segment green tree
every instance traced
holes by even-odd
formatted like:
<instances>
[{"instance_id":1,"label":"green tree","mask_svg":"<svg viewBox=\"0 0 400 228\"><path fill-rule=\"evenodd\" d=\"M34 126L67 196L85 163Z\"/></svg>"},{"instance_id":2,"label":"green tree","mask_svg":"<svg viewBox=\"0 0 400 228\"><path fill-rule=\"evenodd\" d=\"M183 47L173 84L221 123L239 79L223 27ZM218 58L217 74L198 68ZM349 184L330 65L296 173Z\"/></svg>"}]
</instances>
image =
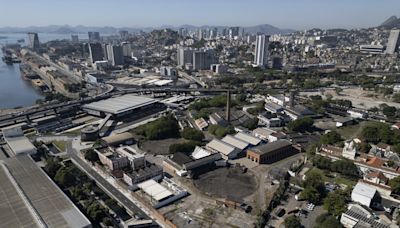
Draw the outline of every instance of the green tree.
<instances>
[{"instance_id":1,"label":"green tree","mask_svg":"<svg viewBox=\"0 0 400 228\"><path fill-rule=\"evenodd\" d=\"M80 200L85 199L86 195L84 191L81 187L77 186L75 186L70 189L71 194L75 199Z\"/></svg>"},{"instance_id":2,"label":"green tree","mask_svg":"<svg viewBox=\"0 0 400 228\"><path fill-rule=\"evenodd\" d=\"M389 186L392 188L393 192L393 193L398 194L400 194L400 176L399 176L397 177L396 177L392 179L389 180Z\"/></svg>"},{"instance_id":3,"label":"green tree","mask_svg":"<svg viewBox=\"0 0 400 228\"><path fill-rule=\"evenodd\" d=\"M86 151L84 155L85 159L93 163L99 161L99 157L97 153L92 149L90 149Z\"/></svg>"},{"instance_id":4,"label":"green tree","mask_svg":"<svg viewBox=\"0 0 400 228\"><path fill-rule=\"evenodd\" d=\"M54 177L59 169L61 168L61 164L59 162L57 158L49 157L46 161L45 171L47 172L50 177Z\"/></svg>"},{"instance_id":5,"label":"green tree","mask_svg":"<svg viewBox=\"0 0 400 228\"><path fill-rule=\"evenodd\" d=\"M288 126L287 124L289 130L299 132L304 132L310 130L311 130L312 127L314 123L314 121L312 118L308 117L303 117L305 118L302 118L289 122Z\"/></svg>"},{"instance_id":6,"label":"green tree","mask_svg":"<svg viewBox=\"0 0 400 228\"><path fill-rule=\"evenodd\" d=\"M73 173L70 171L72 171L70 168L66 167L61 167L57 172L54 178L56 182L60 184L60 185L65 187L69 187L73 185L75 181L75 177Z\"/></svg>"},{"instance_id":7,"label":"green tree","mask_svg":"<svg viewBox=\"0 0 400 228\"><path fill-rule=\"evenodd\" d=\"M371 146L369 143L363 142L361 144L357 144L358 148L358 150L362 153L368 153L372 147Z\"/></svg>"},{"instance_id":8,"label":"green tree","mask_svg":"<svg viewBox=\"0 0 400 228\"><path fill-rule=\"evenodd\" d=\"M340 222L333 216L327 213L321 215L316 218L316 224L315 228L341 228L342 226Z\"/></svg>"},{"instance_id":9,"label":"green tree","mask_svg":"<svg viewBox=\"0 0 400 228\"><path fill-rule=\"evenodd\" d=\"M359 171L357 167L351 160L345 159L341 159L334 161L331 166L331 170L335 172L337 172L350 177L359 177Z\"/></svg>"},{"instance_id":10,"label":"green tree","mask_svg":"<svg viewBox=\"0 0 400 228\"><path fill-rule=\"evenodd\" d=\"M204 135L202 131L197 130L193 128L186 128L181 132L181 136L186 139L188 140L197 141L203 141L204 137Z\"/></svg>"},{"instance_id":11,"label":"green tree","mask_svg":"<svg viewBox=\"0 0 400 228\"><path fill-rule=\"evenodd\" d=\"M334 191L329 193L325 199L324 198L323 206L329 213L335 216L338 216L345 212L349 197L347 193L341 190L336 190Z\"/></svg>"},{"instance_id":12,"label":"green tree","mask_svg":"<svg viewBox=\"0 0 400 228\"><path fill-rule=\"evenodd\" d=\"M284 220L284 224L286 228L299 228L303 227L301 225L300 219L296 216L292 215L288 217Z\"/></svg>"},{"instance_id":13,"label":"green tree","mask_svg":"<svg viewBox=\"0 0 400 228\"><path fill-rule=\"evenodd\" d=\"M265 108L264 107L265 103L264 102L260 102L256 104L255 107L251 108L250 108L246 111L249 111L247 112L253 115L257 115L263 112L265 112Z\"/></svg>"},{"instance_id":14,"label":"green tree","mask_svg":"<svg viewBox=\"0 0 400 228\"><path fill-rule=\"evenodd\" d=\"M254 118L246 120L243 124L243 128L244 127L250 130L253 130L258 127L258 122L259 122L258 118Z\"/></svg>"},{"instance_id":15,"label":"green tree","mask_svg":"<svg viewBox=\"0 0 400 228\"><path fill-rule=\"evenodd\" d=\"M317 168L330 170L331 168L332 162L329 158L322 156L318 155L314 157L312 161L314 166L318 167Z\"/></svg>"},{"instance_id":16,"label":"green tree","mask_svg":"<svg viewBox=\"0 0 400 228\"><path fill-rule=\"evenodd\" d=\"M104 208L98 203L99 202L94 201L89 204L89 205L86 209L86 211L89 216L92 220L96 222L100 222L106 215Z\"/></svg>"},{"instance_id":17,"label":"green tree","mask_svg":"<svg viewBox=\"0 0 400 228\"><path fill-rule=\"evenodd\" d=\"M392 97L393 102L400 103L400 93L395 93Z\"/></svg>"},{"instance_id":18,"label":"green tree","mask_svg":"<svg viewBox=\"0 0 400 228\"><path fill-rule=\"evenodd\" d=\"M397 111L396 107L390 106L386 106L382 108L382 111L384 115L388 118L394 118L396 115Z\"/></svg>"},{"instance_id":19,"label":"green tree","mask_svg":"<svg viewBox=\"0 0 400 228\"><path fill-rule=\"evenodd\" d=\"M208 128L209 133L210 133L218 137L219 138L221 138L227 135L227 134L231 134L235 132L233 126L223 127L219 125L210 125Z\"/></svg>"},{"instance_id":20,"label":"green tree","mask_svg":"<svg viewBox=\"0 0 400 228\"><path fill-rule=\"evenodd\" d=\"M313 187L307 186L301 193L300 195L302 199L305 199L311 203L315 204L319 204L321 201L323 197L319 191L315 188Z\"/></svg>"},{"instance_id":21,"label":"green tree","mask_svg":"<svg viewBox=\"0 0 400 228\"><path fill-rule=\"evenodd\" d=\"M315 204L319 204L325 195L326 194L325 190L325 186L323 180L324 177L321 171L317 170L312 170L306 174L306 179L303 183L304 187L304 189L301 193L301 198L307 199L310 202Z\"/></svg>"},{"instance_id":22,"label":"green tree","mask_svg":"<svg viewBox=\"0 0 400 228\"><path fill-rule=\"evenodd\" d=\"M165 117L162 117L154 121L142 126L137 129L137 133L143 135L148 139L152 140L156 140L168 138L177 138L180 136L179 127L177 120L171 115L169 115Z\"/></svg>"},{"instance_id":23,"label":"green tree","mask_svg":"<svg viewBox=\"0 0 400 228\"><path fill-rule=\"evenodd\" d=\"M104 217L102 221L106 226L113 226L113 224L112 219L108 217Z\"/></svg>"},{"instance_id":24,"label":"green tree","mask_svg":"<svg viewBox=\"0 0 400 228\"><path fill-rule=\"evenodd\" d=\"M332 131L328 132L329 133L323 135L320 140L322 144L334 144L338 142L342 141L342 138L340 134L335 131Z\"/></svg>"},{"instance_id":25,"label":"green tree","mask_svg":"<svg viewBox=\"0 0 400 228\"><path fill-rule=\"evenodd\" d=\"M397 144L391 147L392 151L398 154L400 154L400 144Z\"/></svg>"}]
</instances>

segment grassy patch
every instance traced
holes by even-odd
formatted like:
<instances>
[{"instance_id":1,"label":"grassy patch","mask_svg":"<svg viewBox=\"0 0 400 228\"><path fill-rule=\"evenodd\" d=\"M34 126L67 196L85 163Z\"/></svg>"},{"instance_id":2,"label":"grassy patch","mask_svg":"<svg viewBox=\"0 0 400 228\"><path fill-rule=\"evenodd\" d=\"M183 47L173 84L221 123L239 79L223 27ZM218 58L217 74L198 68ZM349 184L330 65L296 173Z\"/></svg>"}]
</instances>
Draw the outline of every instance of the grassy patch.
<instances>
[{"instance_id":1,"label":"grassy patch","mask_svg":"<svg viewBox=\"0 0 400 228\"><path fill-rule=\"evenodd\" d=\"M359 137L363 128L367 126L374 126L380 123L373 121L363 121L355 125L346 126L341 128L337 129L337 132L342 135L343 138L350 139Z\"/></svg>"},{"instance_id":2,"label":"grassy patch","mask_svg":"<svg viewBox=\"0 0 400 228\"><path fill-rule=\"evenodd\" d=\"M81 133L81 129L75 129L77 130L70 131L63 133L64 135L73 136L79 136Z\"/></svg>"},{"instance_id":3,"label":"grassy patch","mask_svg":"<svg viewBox=\"0 0 400 228\"><path fill-rule=\"evenodd\" d=\"M64 152L66 149L66 142L64 141L55 141L51 142L61 151Z\"/></svg>"},{"instance_id":4,"label":"grassy patch","mask_svg":"<svg viewBox=\"0 0 400 228\"><path fill-rule=\"evenodd\" d=\"M356 185L356 181L349 179L345 177L343 177L339 175L332 180L337 184L342 184L346 185L351 188Z\"/></svg>"},{"instance_id":5,"label":"grassy patch","mask_svg":"<svg viewBox=\"0 0 400 228\"><path fill-rule=\"evenodd\" d=\"M348 178L339 174L336 174L336 177L333 177L333 174L335 174L328 171L322 170L316 167L314 167L307 171L307 173L313 170L313 172L318 172L322 174L324 183L325 182L328 182L338 184L342 184L346 185L351 188L351 187L355 186L357 182L354 180Z\"/></svg>"}]
</instances>

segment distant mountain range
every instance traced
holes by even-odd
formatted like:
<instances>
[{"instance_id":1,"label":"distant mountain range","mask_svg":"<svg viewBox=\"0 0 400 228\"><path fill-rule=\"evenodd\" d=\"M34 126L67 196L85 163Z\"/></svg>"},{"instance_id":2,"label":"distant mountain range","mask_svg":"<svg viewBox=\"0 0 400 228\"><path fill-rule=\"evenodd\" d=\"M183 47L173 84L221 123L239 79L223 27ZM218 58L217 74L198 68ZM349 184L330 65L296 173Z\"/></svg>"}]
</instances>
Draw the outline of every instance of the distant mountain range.
<instances>
[{"instance_id":1,"label":"distant mountain range","mask_svg":"<svg viewBox=\"0 0 400 228\"><path fill-rule=\"evenodd\" d=\"M385 28L389 29L398 28L400 29L400 18L399 18L395 16L392 16L390 17L379 26Z\"/></svg>"},{"instance_id":2,"label":"distant mountain range","mask_svg":"<svg viewBox=\"0 0 400 228\"><path fill-rule=\"evenodd\" d=\"M122 30L126 30L130 32L134 32L143 31L147 32L156 29L162 29L169 28L174 30L178 30L180 28L186 28L192 30L198 29L200 28L204 29L209 28L217 28L220 30L224 28L229 28L229 26L210 26L206 25L202 26L185 25L179 26L173 26L165 25L158 27L120 27L120 28L108 26L101 27L91 26L86 26L80 25L76 26L62 25L51 25L47 26L40 26L18 27L4 27L0 28L0 33L22 33L31 32L46 33L69 34L75 34L86 33L89 31L97 31L103 34L115 34ZM255 34L259 33L272 35L273 34L285 34L290 33L296 31L289 29L281 29L271 25L267 24L263 24L261 25L251 26L247 27L243 27L245 32L246 33Z\"/></svg>"}]
</instances>

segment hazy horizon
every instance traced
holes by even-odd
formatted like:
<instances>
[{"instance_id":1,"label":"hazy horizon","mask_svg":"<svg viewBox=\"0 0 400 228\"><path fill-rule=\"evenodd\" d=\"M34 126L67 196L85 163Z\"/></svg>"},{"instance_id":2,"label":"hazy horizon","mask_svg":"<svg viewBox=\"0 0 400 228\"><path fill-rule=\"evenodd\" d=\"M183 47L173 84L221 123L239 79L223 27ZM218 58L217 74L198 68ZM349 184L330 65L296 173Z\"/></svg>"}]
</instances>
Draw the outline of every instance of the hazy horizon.
<instances>
[{"instance_id":1,"label":"hazy horizon","mask_svg":"<svg viewBox=\"0 0 400 228\"><path fill-rule=\"evenodd\" d=\"M88 0L84 1L74 0L58 2L47 0L24 1L20 0L12 1L0 0L0 27L27 27L34 26L65 25L76 26L80 25L87 26L96 26L130 27L135 28L189 25L200 26L206 25L217 26L251 26L263 24L269 24L284 29L294 29L298 30L316 28L363 28L377 26L388 18L400 12L400 0L385 0L381 1L367 0L340 0L330 1L308 0L285 0L277 2L269 0L250 0L245 2L238 0L225 1L219 0L206 0L200 1L188 0L184 1L174 0L158 0L138 1L120 0L116 1L96 0Z\"/></svg>"}]
</instances>

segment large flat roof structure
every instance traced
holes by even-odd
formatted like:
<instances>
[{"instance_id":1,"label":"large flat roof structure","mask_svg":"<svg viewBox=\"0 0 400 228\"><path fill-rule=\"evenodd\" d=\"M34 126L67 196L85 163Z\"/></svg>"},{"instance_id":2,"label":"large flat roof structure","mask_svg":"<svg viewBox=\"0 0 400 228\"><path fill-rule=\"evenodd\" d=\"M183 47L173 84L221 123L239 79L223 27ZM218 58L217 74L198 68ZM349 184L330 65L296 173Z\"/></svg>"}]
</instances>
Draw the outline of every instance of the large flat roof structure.
<instances>
[{"instance_id":1,"label":"large flat roof structure","mask_svg":"<svg viewBox=\"0 0 400 228\"><path fill-rule=\"evenodd\" d=\"M147 194L153 198L158 201L160 201L168 197L173 195L173 193L157 182L152 179L151 179L149 180L148 180L139 184L138 183L138 187L142 189Z\"/></svg>"},{"instance_id":2,"label":"large flat roof structure","mask_svg":"<svg viewBox=\"0 0 400 228\"><path fill-rule=\"evenodd\" d=\"M40 227L40 223L38 223L29 208L25 203L23 198L19 195L18 188L13 184L9 178L7 169L4 164L0 164L0 219L1 223L0 227L22 227L26 228L35 227Z\"/></svg>"},{"instance_id":3,"label":"large flat roof structure","mask_svg":"<svg viewBox=\"0 0 400 228\"><path fill-rule=\"evenodd\" d=\"M43 170L38 167L30 156L26 155L20 155L0 162L0 178L1 182L0 189L0 199L7 198L7 201L1 200L0 203L6 207L0 207L0 217L2 222L1 227L6 221L9 225L4 227L21 227L23 223L27 227L55 227L59 228L76 227L91 227L91 223L79 210L72 202L44 172ZM13 201L13 203L3 204L9 201ZM12 220L13 224L9 224Z\"/></svg>"},{"instance_id":4,"label":"large flat roof structure","mask_svg":"<svg viewBox=\"0 0 400 228\"><path fill-rule=\"evenodd\" d=\"M18 136L16 137L5 137L5 140L10 148L14 154L14 155L23 154L31 154L36 153L36 147L31 143L27 137L23 136Z\"/></svg>"},{"instance_id":5,"label":"large flat roof structure","mask_svg":"<svg viewBox=\"0 0 400 228\"><path fill-rule=\"evenodd\" d=\"M107 99L91 103L83 106L83 109L92 110L109 114L114 114L114 115L130 111L139 108L156 103L158 101L154 99L127 94L127 95L120 96Z\"/></svg>"}]
</instances>

